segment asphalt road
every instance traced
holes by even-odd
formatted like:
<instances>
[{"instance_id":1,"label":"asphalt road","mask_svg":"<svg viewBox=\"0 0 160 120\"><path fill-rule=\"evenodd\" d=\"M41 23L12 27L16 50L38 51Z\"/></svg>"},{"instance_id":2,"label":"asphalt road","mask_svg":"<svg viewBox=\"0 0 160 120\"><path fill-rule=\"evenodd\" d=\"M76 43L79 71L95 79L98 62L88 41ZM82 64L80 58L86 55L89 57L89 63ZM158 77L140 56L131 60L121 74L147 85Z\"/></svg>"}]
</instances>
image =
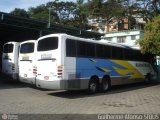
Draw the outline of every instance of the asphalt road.
<instances>
[{"instance_id":1,"label":"asphalt road","mask_svg":"<svg viewBox=\"0 0 160 120\"><path fill-rule=\"evenodd\" d=\"M45 90L39 89L34 86L29 85L18 82L12 81L4 77L0 77L0 114L4 115L5 114L10 115L10 117L17 117L13 115L17 115L18 119L27 118L29 119L38 117L45 120L50 118L54 118L64 120L83 120L83 118L92 119L100 119L99 115L104 114L133 114L153 114L157 115L160 114L160 83L142 83L125 85L117 86L113 86L109 92L105 93L97 93L93 95L89 95L86 91L75 91L53 90ZM1 115L0 118L1 120Z\"/></svg>"}]
</instances>

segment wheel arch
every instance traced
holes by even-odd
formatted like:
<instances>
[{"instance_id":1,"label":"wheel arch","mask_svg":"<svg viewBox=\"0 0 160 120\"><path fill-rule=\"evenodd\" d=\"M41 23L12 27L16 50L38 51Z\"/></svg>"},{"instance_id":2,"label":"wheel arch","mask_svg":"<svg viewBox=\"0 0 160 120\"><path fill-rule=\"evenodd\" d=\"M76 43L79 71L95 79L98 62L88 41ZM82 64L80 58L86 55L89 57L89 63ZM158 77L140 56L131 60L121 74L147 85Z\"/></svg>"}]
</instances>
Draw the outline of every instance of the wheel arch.
<instances>
[{"instance_id":1,"label":"wheel arch","mask_svg":"<svg viewBox=\"0 0 160 120\"><path fill-rule=\"evenodd\" d=\"M92 80L95 80L99 85L100 83L100 81L98 76L96 75L94 75L90 77L89 82Z\"/></svg>"}]
</instances>

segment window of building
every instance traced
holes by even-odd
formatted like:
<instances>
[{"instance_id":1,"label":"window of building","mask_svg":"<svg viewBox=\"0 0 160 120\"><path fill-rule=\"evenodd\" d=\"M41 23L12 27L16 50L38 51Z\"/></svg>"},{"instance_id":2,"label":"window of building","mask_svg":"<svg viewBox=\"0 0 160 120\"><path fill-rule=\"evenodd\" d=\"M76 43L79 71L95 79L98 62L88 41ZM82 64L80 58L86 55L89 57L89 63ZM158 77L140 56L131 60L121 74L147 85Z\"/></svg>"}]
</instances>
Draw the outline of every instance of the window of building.
<instances>
[{"instance_id":1,"label":"window of building","mask_svg":"<svg viewBox=\"0 0 160 120\"><path fill-rule=\"evenodd\" d=\"M121 37L117 37L117 42L120 43L125 43L126 39L126 36L119 36Z\"/></svg>"},{"instance_id":2,"label":"window of building","mask_svg":"<svg viewBox=\"0 0 160 120\"><path fill-rule=\"evenodd\" d=\"M112 41L113 38L111 37L106 37L105 40L110 41Z\"/></svg>"},{"instance_id":3,"label":"window of building","mask_svg":"<svg viewBox=\"0 0 160 120\"><path fill-rule=\"evenodd\" d=\"M131 35L131 40L136 40L136 36L135 35Z\"/></svg>"}]
</instances>

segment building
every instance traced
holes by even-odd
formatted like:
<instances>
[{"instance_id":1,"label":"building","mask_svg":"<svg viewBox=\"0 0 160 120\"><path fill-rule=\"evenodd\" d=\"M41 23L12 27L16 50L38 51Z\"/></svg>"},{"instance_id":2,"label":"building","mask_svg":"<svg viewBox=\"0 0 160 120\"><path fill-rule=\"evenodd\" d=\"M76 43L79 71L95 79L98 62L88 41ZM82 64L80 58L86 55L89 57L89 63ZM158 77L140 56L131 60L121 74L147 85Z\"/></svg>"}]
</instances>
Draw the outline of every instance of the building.
<instances>
[{"instance_id":1,"label":"building","mask_svg":"<svg viewBox=\"0 0 160 120\"><path fill-rule=\"evenodd\" d=\"M139 50L139 45L137 44L137 40L141 39L143 37L144 33L142 30L123 30L125 31L120 31L110 32L106 33L102 38L102 39L108 41L106 42L111 42L120 44L128 46L135 48L138 48Z\"/></svg>"},{"instance_id":2,"label":"building","mask_svg":"<svg viewBox=\"0 0 160 120\"><path fill-rule=\"evenodd\" d=\"M107 19L109 20L100 18L98 19L88 19L88 25L90 26L90 30L88 31L93 31L101 33L114 32L116 31L127 30L129 29L129 21L127 17L121 19L115 18L117 17L113 17L109 19Z\"/></svg>"}]
</instances>

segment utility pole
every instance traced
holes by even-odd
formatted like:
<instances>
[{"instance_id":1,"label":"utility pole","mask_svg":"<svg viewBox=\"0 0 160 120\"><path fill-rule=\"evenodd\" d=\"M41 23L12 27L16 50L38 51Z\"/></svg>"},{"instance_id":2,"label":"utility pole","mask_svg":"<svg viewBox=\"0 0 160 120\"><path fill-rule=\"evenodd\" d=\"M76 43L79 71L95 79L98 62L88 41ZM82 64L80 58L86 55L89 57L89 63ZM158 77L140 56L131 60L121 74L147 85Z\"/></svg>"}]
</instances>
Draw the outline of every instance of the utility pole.
<instances>
[{"instance_id":1,"label":"utility pole","mask_svg":"<svg viewBox=\"0 0 160 120\"><path fill-rule=\"evenodd\" d=\"M47 28L50 28L51 24L51 10L52 10L56 9L54 7L52 8L50 7L48 8L49 12L48 23Z\"/></svg>"}]
</instances>

